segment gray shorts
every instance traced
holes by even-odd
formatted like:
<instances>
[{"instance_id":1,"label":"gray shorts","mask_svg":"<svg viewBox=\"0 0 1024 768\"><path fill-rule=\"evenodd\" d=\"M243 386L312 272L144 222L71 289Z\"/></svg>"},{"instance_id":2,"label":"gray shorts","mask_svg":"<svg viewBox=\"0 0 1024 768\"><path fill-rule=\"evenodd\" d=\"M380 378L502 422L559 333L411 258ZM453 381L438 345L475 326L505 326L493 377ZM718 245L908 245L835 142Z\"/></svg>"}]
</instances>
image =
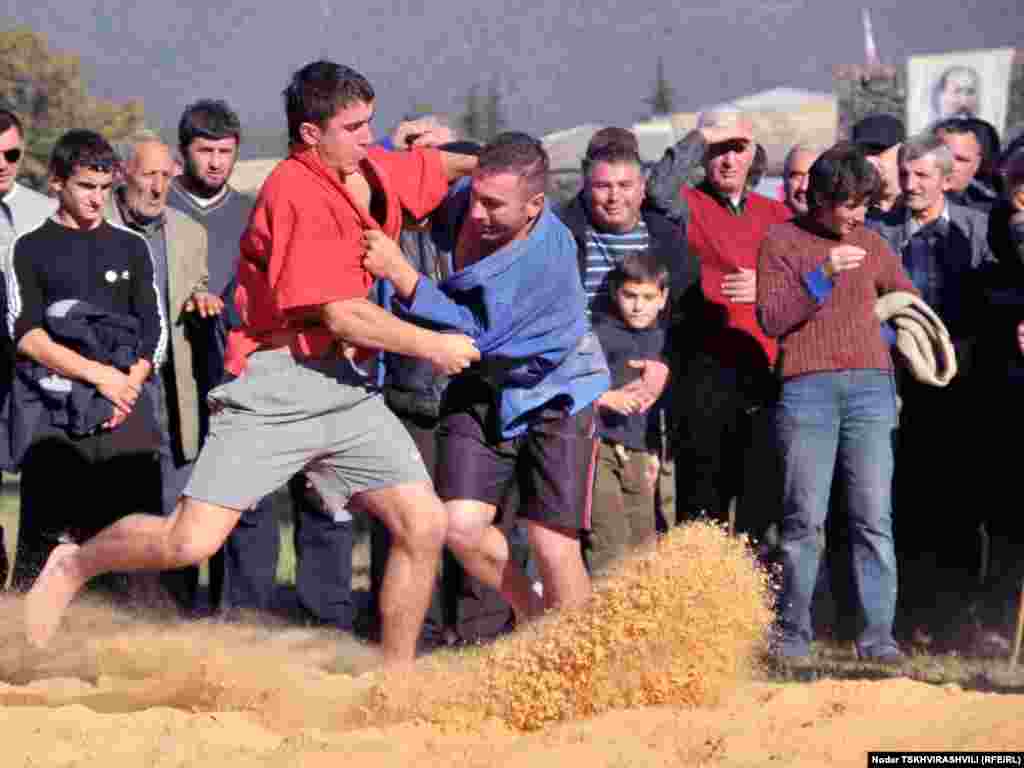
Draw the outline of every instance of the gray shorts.
<instances>
[{"instance_id":1,"label":"gray shorts","mask_svg":"<svg viewBox=\"0 0 1024 768\"><path fill-rule=\"evenodd\" d=\"M316 360L295 360L287 349L254 352L242 377L213 389L208 398L211 413L209 433L183 495L228 509L245 510L286 483L296 474L303 471L327 510L338 521L351 519L346 507L353 494L408 483L431 482L413 440L378 392L371 389L347 360L335 358Z\"/></svg>"}]
</instances>

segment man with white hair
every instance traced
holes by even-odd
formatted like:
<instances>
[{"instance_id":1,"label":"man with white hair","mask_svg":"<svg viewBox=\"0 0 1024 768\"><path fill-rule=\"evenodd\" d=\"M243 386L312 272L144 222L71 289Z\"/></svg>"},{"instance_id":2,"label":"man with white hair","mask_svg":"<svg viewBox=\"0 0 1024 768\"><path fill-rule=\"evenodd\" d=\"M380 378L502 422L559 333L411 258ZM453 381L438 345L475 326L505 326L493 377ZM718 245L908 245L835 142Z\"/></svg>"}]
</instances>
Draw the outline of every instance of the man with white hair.
<instances>
[{"instance_id":1,"label":"man with white hair","mask_svg":"<svg viewBox=\"0 0 1024 768\"><path fill-rule=\"evenodd\" d=\"M969 582L976 555L964 542L976 539L978 525L976 497L954 478L972 475L971 457L950 450L950 445L974 445L978 439L972 358L979 332L984 269L993 261L988 242L988 215L950 202L946 197L954 172L953 154L942 139L929 134L909 137L897 152L902 200L884 216L868 220L867 226L876 230L902 258L904 267L924 300L936 311L950 332L956 351L959 374L947 388L929 387L905 375L898 379L902 405L897 441L897 456L894 497L897 553L900 557L903 632L918 642L955 642L954 636L934 637L935 631L951 629L949 618L960 605L937 605L936 595L959 595ZM936 478L955 479L949 484Z\"/></svg>"},{"instance_id":2,"label":"man with white hair","mask_svg":"<svg viewBox=\"0 0 1024 768\"><path fill-rule=\"evenodd\" d=\"M759 528L767 523L762 499L774 493L753 486L774 481L770 419L765 408L774 402L778 388L772 370L777 351L776 342L765 335L755 316L757 252L768 228L792 217L786 205L750 191L750 170L757 152L751 120L733 108L702 114L697 128L668 150L652 170L647 185L646 205L666 214L685 229L689 250L696 255L701 267L701 290L688 339L673 345L672 375L675 385L672 405L677 465L677 508L681 517L706 516L723 519L731 499L739 497L740 528ZM755 518L746 515L744 501L757 498L762 508Z\"/></svg>"},{"instance_id":3,"label":"man with white hair","mask_svg":"<svg viewBox=\"0 0 1024 768\"><path fill-rule=\"evenodd\" d=\"M208 291L208 242L206 229L189 217L166 205L175 167L170 148L153 132L141 131L128 140L122 160L122 183L108 199L106 217L113 223L136 232L146 240L153 258L155 275L165 314L171 321L170 353L152 377L151 395L161 434L159 453L161 484L161 508L164 515L170 515L189 477L201 443L200 424L201 394L194 375L194 358L205 353L199 326L213 321L224 306L220 297ZM199 570L193 568L164 574L163 582L183 612L193 610ZM192 349L198 337L198 349Z\"/></svg>"}]
</instances>

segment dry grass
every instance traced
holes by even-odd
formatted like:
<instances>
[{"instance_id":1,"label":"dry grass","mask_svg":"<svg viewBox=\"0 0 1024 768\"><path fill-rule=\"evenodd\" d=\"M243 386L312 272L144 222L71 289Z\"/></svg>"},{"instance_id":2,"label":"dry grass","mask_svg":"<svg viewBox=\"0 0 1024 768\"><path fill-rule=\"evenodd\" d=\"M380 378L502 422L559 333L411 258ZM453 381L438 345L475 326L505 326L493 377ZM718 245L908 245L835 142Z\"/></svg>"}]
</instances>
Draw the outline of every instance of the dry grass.
<instances>
[{"instance_id":1,"label":"dry grass","mask_svg":"<svg viewBox=\"0 0 1024 768\"><path fill-rule=\"evenodd\" d=\"M814 642L810 655L805 660L778 662L770 660L763 666L762 675L773 682L804 683L826 679L839 680L868 680L894 678L905 678L937 685L957 685L965 689L989 692L1024 692L1024 664L1011 669L1007 658L968 656L956 652L932 653L914 649L901 664L890 666L859 659L850 643L842 644L830 642Z\"/></svg>"},{"instance_id":2,"label":"dry grass","mask_svg":"<svg viewBox=\"0 0 1024 768\"><path fill-rule=\"evenodd\" d=\"M755 564L745 544L712 525L693 524L672 531L654 550L627 559L597 587L591 601L583 608L554 615L453 664L437 661L421 685L395 687L386 680L375 688L372 706L385 720L422 719L441 725L466 723L494 717L519 730L533 730L553 722L585 718L614 709L665 704L692 706L713 704L738 681L748 677L765 646L772 617L767 576Z\"/></svg>"},{"instance_id":3,"label":"dry grass","mask_svg":"<svg viewBox=\"0 0 1024 768\"><path fill-rule=\"evenodd\" d=\"M545 618L491 645L431 654L405 675L357 674L375 662L374 650L334 631L294 629L281 622L234 626L217 622L165 623L86 602L74 605L51 650L38 654L25 645L18 597L0 598L0 681L29 687L0 690L0 705L37 703L52 706L79 704L101 712L128 712L164 705L188 711L244 711L268 728L284 733L315 727L337 732L400 723L427 722L447 731L474 731L495 722L519 730L538 730L552 723L584 719L615 709L664 704L689 707L713 705L738 684L758 674L772 617L767 575L757 567L744 543L707 524L695 524L674 530L653 550L627 559L599 585L587 606ZM772 669L772 679L795 682L823 677L871 678L896 674L993 690L1019 690L1024 680L992 674L980 685L977 666L956 657L914 656L902 668L882 669L853 660L847 649L820 645L804 668ZM36 687L32 681L66 679L66 685Z\"/></svg>"},{"instance_id":4,"label":"dry grass","mask_svg":"<svg viewBox=\"0 0 1024 768\"><path fill-rule=\"evenodd\" d=\"M8 597L0 609L0 679L20 683L56 677L96 683L84 693L76 686L71 697L40 696L40 703L78 703L101 711L127 711L160 705L200 711L245 710L269 727L284 731L301 726L343 731L398 722L426 721L448 729L473 729L495 719L515 729L533 730L555 721L583 718L617 708L657 704L702 705L715 703L725 690L749 675L771 619L766 581L741 543L708 525L692 525L669 534L655 551L629 558L599 586L587 606L545 618L494 645L433 655L402 676L377 673L350 677L373 660L371 650L334 633L269 626L235 626L216 623L162 624L84 602L73 607L52 649L42 655L28 650L22 636L18 598Z\"/></svg>"}]
</instances>

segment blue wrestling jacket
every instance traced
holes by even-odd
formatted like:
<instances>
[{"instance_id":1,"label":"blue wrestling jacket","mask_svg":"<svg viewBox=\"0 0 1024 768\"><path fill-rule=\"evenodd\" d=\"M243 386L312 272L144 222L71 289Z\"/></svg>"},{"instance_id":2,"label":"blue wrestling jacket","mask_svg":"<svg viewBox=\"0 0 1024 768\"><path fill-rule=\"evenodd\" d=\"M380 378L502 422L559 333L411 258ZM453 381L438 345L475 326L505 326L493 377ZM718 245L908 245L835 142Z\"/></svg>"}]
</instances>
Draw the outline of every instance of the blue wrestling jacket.
<instances>
[{"instance_id":1,"label":"blue wrestling jacket","mask_svg":"<svg viewBox=\"0 0 1024 768\"><path fill-rule=\"evenodd\" d=\"M510 438L525 432L534 413L545 407L576 414L610 387L608 364L586 317L586 300L577 265L577 244L547 203L528 238L513 242L437 284L422 276L410 304L395 300L396 313L427 327L464 333L475 341L483 359L472 370L486 380L498 393L499 419L503 437ZM469 204L469 184L463 181L456 188L446 204L452 245Z\"/></svg>"}]
</instances>

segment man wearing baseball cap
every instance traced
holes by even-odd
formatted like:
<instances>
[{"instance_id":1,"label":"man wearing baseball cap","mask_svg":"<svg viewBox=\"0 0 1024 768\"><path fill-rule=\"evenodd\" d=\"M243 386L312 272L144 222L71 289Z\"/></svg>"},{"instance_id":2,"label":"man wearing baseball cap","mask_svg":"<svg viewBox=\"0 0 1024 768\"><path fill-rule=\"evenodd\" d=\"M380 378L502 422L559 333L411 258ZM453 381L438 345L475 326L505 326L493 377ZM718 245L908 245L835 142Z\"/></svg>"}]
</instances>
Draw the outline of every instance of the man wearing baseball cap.
<instances>
[{"instance_id":1,"label":"man wearing baseball cap","mask_svg":"<svg viewBox=\"0 0 1024 768\"><path fill-rule=\"evenodd\" d=\"M765 335L755 316L758 249L768 229L792 217L787 206L751 191L751 177L756 155L755 129L749 117L733 107L702 113L697 128L671 147L650 172L644 204L662 213L684 228L688 249L700 262L700 290L686 319L691 328L686 342L673 343L673 411L677 490L677 518L707 517L726 519L731 499L738 498L737 529L760 533L775 513L764 504L776 482L771 416L778 385L772 369L777 353L777 343Z\"/></svg>"},{"instance_id":2,"label":"man wearing baseball cap","mask_svg":"<svg viewBox=\"0 0 1024 768\"><path fill-rule=\"evenodd\" d=\"M862 148L883 179L880 197L868 211L868 218L874 218L892 209L900 196L899 176L897 155L906 135L905 127L902 121L890 114L872 114L864 118L853 126L851 133L851 141Z\"/></svg>"}]
</instances>

